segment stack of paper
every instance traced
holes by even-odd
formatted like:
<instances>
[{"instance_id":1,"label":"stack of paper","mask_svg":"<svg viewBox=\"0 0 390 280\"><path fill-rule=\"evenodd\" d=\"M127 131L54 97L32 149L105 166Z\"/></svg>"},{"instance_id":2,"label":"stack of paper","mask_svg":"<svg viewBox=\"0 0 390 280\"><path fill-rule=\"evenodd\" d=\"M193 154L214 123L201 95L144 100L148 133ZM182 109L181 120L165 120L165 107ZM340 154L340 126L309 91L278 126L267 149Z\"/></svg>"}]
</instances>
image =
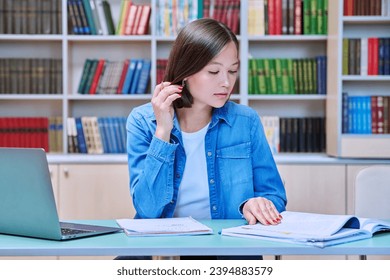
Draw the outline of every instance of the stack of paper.
<instances>
[{"instance_id":1,"label":"stack of paper","mask_svg":"<svg viewBox=\"0 0 390 280\"><path fill-rule=\"evenodd\" d=\"M149 219L118 219L116 220L119 226L124 229L124 232L129 236L152 236L175 235L191 235L210 234L214 233L212 229L201 223L191 217L185 217L183 218L171 218Z\"/></svg>"}]
</instances>

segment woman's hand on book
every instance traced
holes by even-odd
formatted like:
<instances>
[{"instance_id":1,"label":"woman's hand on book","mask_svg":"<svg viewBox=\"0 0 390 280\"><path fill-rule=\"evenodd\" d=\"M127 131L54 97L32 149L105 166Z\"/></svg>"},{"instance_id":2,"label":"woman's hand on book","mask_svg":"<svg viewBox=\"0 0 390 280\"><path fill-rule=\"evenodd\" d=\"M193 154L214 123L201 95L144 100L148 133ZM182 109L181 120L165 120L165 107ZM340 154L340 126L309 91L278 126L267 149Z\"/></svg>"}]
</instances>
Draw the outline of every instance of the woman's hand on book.
<instances>
[{"instance_id":1,"label":"woman's hand on book","mask_svg":"<svg viewBox=\"0 0 390 280\"><path fill-rule=\"evenodd\" d=\"M243 214L245 218L250 225L256 224L257 221L264 225L275 225L281 222L282 217L274 206L273 202L263 197L256 197L248 200L245 204L243 208Z\"/></svg>"}]
</instances>

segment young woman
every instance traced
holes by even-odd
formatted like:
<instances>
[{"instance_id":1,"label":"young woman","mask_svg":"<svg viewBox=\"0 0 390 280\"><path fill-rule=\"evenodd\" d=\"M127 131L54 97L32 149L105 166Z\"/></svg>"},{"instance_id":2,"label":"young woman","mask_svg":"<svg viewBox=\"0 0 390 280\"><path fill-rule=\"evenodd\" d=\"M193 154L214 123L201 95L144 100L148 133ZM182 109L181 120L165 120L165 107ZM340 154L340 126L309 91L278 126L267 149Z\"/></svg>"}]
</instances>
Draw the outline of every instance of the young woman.
<instances>
[{"instance_id":1,"label":"young woman","mask_svg":"<svg viewBox=\"0 0 390 280\"><path fill-rule=\"evenodd\" d=\"M265 136L258 114L251 108L228 101L239 72L239 44L235 35L225 25L212 19L199 19L188 24L179 33L169 56L164 82L156 86L150 103L135 108L128 117L127 126L127 144L131 194L136 212L136 218L160 218L186 216L191 216L197 219L216 219L245 218L250 225L259 222L266 225L273 225L281 222L280 212L285 210L286 198L284 187Z\"/></svg>"}]
</instances>

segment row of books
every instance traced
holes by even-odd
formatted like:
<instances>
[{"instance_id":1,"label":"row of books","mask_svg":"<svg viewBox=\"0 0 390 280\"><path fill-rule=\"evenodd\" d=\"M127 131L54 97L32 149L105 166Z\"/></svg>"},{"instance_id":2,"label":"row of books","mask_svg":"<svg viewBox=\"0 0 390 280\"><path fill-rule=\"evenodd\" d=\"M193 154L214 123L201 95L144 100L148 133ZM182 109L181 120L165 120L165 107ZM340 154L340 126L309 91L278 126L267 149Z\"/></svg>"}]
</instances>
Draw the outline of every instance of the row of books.
<instances>
[{"instance_id":1,"label":"row of books","mask_svg":"<svg viewBox=\"0 0 390 280\"><path fill-rule=\"evenodd\" d=\"M70 31L72 34L99 35L111 35L115 34L115 30L114 23L112 18L111 9L109 2L104 0L67 0L68 18L70 25Z\"/></svg>"},{"instance_id":2,"label":"row of books","mask_svg":"<svg viewBox=\"0 0 390 280\"><path fill-rule=\"evenodd\" d=\"M62 152L62 135L63 131L62 124L62 117L0 117L0 147L17 147L38 148L42 148L46 151L55 153Z\"/></svg>"},{"instance_id":3,"label":"row of books","mask_svg":"<svg viewBox=\"0 0 390 280\"><path fill-rule=\"evenodd\" d=\"M27 0L0 0L0 34L62 34L62 0L33 0L35 1Z\"/></svg>"},{"instance_id":4,"label":"row of books","mask_svg":"<svg viewBox=\"0 0 390 280\"><path fill-rule=\"evenodd\" d=\"M390 129L389 125L390 117L390 96L382 96L372 95L362 96L350 95L346 92L343 93L342 112L342 132L348 134L390 134Z\"/></svg>"},{"instance_id":5,"label":"row of books","mask_svg":"<svg viewBox=\"0 0 390 280\"><path fill-rule=\"evenodd\" d=\"M390 75L390 37L385 38L373 37L367 38L343 38L342 75Z\"/></svg>"},{"instance_id":6,"label":"row of books","mask_svg":"<svg viewBox=\"0 0 390 280\"><path fill-rule=\"evenodd\" d=\"M325 152L325 120L323 117L289 118L284 118L277 116L261 116L261 120L263 125L265 134L271 150L273 154L282 153L280 152L289 153Z\"/></svg>"},{"instance_id":7,"label":"row of books","mask_svg":"<svg viewBox=\"0 0 390 280\"><path fill-rule=\"evenodd\" d=\"M322 34L327 34L328 8L328 0L249 0L248 29L248 35L292 35L313 34L317 35Z\"/></svg>"},{"instance_id":8,"label":"row of books","mask_svg":"<svg viewBox=\"0 0 390 280\"><path fill-rule=\"evenodd\" d=\"M151 5L137 5L133 4L131 0L122 0L119 21L118 25L116 29L116 35L144 35L149 33L149 29L151 12Z\"/></svg>"},{"instance_id":9,"label":"row of books","mask_svg":"<svg viewBox=\"0 0 390 280\"><path fill-rule=\"evenodd\" d=\"M58 94L62 93L62 59L44 58L0 58L0 94Z\"/></svg>"},{"instance_id":10,"label":"row of books","mask_svg":"<svg viewBox=\"0 0 390 280\"><path fill-rule=\"evenodd\" d=\"M240 0L161 0L157 0L157 6L156 29L158 35L172 36L176 36L178 32L183 26L189 22L199 18L213 18L227 25L235 34L239 34L240 8Z\"/></svg>"},{"instance_id":11,"label":"row of books","mask_svg":"<svg viewBox=\"0 0 390 280\"><path fill-rule=\"evenodd\" d=\"M111 61L104 59L86 59L77 92L80 94L141 94L146 93L150 78L151 60L149 59L127 59L123 61Z\"/></svg>"},{"instance_id":12,"label":"row of books","mask_svg":"<svg viewBox=\"0 0 390 280\"><path fill-rule=\"evenodd\" d=\"M67 120L68 152L71 153L95 154L112 153L126 153L126 117L106 117L84 116L82 117L69 117Z\"/></svg>"},{"instance_id":13,"label":"row of books","mask_svg":"<svg viewBox=\"0 0 390 280\"><path fill-rule=\"evenodd\" d=\"M390 16L390 0L344 0L344 13L343 11L344 16Z\"/></svg>"},{"instance_id":14,"label":"row of books","mask_svg":"<svg viewBox=\"0 0 390 280\"><path fill-rule=\"evenodd\" d=\"M249 59L249 65L248 94L315 94L326 95L326 56L318 56L314 58L290 59L279 58L273 59Z\"/></svg>"}]
</instances>

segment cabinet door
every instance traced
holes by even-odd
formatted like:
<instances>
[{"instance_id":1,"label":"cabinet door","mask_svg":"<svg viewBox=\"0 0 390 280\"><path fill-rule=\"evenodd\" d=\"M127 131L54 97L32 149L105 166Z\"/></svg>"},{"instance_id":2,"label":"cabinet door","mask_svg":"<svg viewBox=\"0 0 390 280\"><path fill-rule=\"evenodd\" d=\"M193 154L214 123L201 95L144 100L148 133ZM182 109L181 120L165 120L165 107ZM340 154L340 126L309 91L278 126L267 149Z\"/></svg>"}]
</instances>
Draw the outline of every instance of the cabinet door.
<instances>
[{"instance_id":1,"label":"cabinet door","mask_svg":"<svg viewBox=\"0 0 390 280\"><path fill-rule=\"evenodd\" d=\"M132 218L135 213L132 202L129 189L129 184L128 169L126 164L64 164L59 166L59 215L62 220L77 219L103 219Z\"/></svg>"},{"instance_id":2,"label":"cabinet door","mask_svg":"<svg viewBox=\"0 0 390 280\"><path fill-rule=\"evenodd\" d=\"M285 185L288 200L287 209L291 211L313 212L317 213L334 214L346 214L346 192L345 179L346 173L344 165L329 165L317 164L313 165L299 164L289 165L279 164L278 168Z\"/></svg>"}]
</instances>

